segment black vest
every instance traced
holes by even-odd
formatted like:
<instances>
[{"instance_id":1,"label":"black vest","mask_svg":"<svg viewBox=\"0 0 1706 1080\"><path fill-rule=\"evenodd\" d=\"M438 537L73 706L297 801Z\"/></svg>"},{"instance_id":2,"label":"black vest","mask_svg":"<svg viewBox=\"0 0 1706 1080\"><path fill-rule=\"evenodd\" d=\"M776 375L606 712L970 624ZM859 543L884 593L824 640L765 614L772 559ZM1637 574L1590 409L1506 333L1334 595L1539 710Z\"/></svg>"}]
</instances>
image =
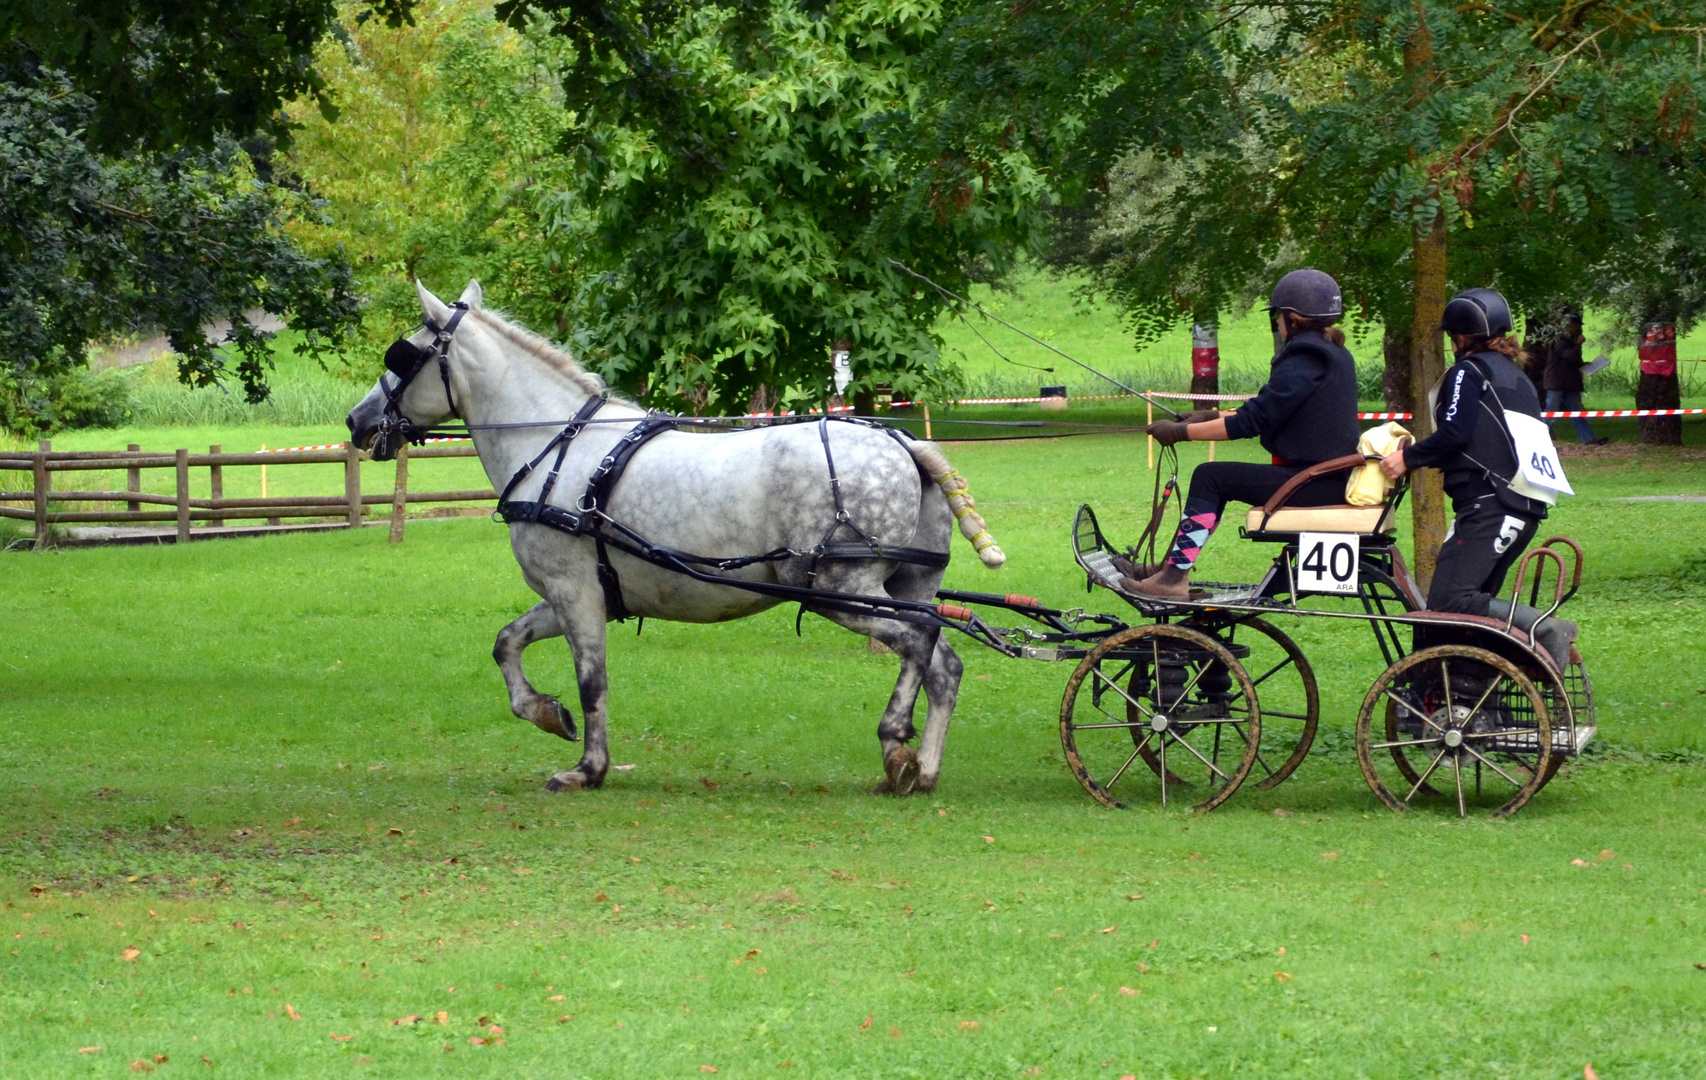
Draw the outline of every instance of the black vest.
<instances>
[{"instance_id":1,"label":"black vest","mask_svg":"<svg viewBox=\"0 0 1706 1080\"><path fill-rule=\"evenodd\" d=\"M1318 331L1304 331L1287 341L1273 359L1274 367L1303 353L1326 366L1326 378L1279 430L1261 435L1260 444L1276 457L1293 464L1311 464L1355 453L1361 433L1357 418L1357 378L1354 358L1344 347L1334 344Z\"/></svg>"},{"instance_id":2,"label":"black vest","mask_svg":"<svg viewBox=\"0 0 1706 1080\"><path fill-rule=\"evenodd\" d=\"M1445 491L1455 499L1480 497L1491 491L1508 512L1544 519L1548 506L1511 491L1508 484L1518 471L1514 448L1502 414L1504 408L1538 418L1543 411L1532 381L1513 359L1490 349L1463 356L1459 362L1468 364L1471 379L1480 376L1482 383L1481 407L1469 445L1443 470Z\"/></svg>"}]
</instances>

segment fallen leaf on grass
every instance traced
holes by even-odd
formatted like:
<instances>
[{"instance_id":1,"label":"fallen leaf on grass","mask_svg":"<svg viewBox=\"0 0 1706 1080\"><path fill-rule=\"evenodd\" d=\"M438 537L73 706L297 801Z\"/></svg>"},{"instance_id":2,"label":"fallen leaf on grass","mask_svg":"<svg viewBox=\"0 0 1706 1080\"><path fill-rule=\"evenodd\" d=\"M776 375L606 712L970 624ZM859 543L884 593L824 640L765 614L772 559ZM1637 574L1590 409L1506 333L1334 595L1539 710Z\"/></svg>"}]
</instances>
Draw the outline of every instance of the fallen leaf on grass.
<instances>
[{"instance_id":1,"label":"fallen leaf on grass","mask_svg":"<svg viewBox=\"0 0 1706 1080\"><path fill-rule=\"evenodd\" d=\"M1032 1066L1021 1071L1020 1075L1030 1077L1039 1076L1044 1070L1039 1066Z\"/></svg>"},{"instance_id":2,"label":"fallen leaf on grass","mask_svg":"<svg viewBox=\"0 0 1706 1080\"><path fill-rule=\"evenodd\" d=\"M1188 854L1188 859L1192 861L1203 861L1204 857L1198 853L1193 852Z\"/></svg>"},{"instance_id":3,"label":"fallen leaf on grass","mask_svg":"<svg viewBox=\"0 0 1706 1080\"><path fill-rule=\"evenodd\" d=\"M1291 816L1291 812L1284 808L1276 808L1272 811L1275 816L1283 818Z\"/></svg>"},{"instance_id":4,"label":"fallen leaf on grass","mask_svg":"<svg viewBox=\"0 0 1706 1080\"><path fill-rule=\"evenodd\" d=\"M434 1015L433 1023L442 1026L448 1026L449 1022L449 1015L447 1011L437 1011Z\"/></svg>"},{"instance_id":5,"label":"fallen leaf on grass","mask_svg":"<svg viewBox=\"0 0 1706 1080\"><path fill-rule=\"evenodd\" d=\"M794 1065L791 1060L786 1060L777 1064L776 1068L781 1069L786 1068L790 1068Z\"/></svg>"},{"instance_id":6,"label":"fallen leaf on grass","mask_svg":"<svg viewBox=\"0 0 1706 1080\"><path fill-rule=\"evenodd\" d=\"M400 1026L418 1024L425 1018L419 1015L410 1015L391 1020L387 1026Z\"/></svg>"},{"instance_id":7,"label":"fallen leaf on grass","mask_svg":"<svg viewBox=\"0 0 1706 1080\"><path fill-rule=\"evenodd\" d=\"M1136 901L1144 899L1144 894L1138 893L1140 894L1131 894L1127 896L1128 901Z\"/></svg>"},{"instance_id":8,"label":"fallen leaf on grass","mask_svg":"<svg viewBox=\"0 0 1706 1080\"><path fill-rule=\"evenodd\" d=\"M340 1035L336 1033L330 1033L330 1037L336 1041L345 1042L352 1040L355 1036L355 1033L347 1035Z\"/></svg>"},{"instance_id":9,"label":"fallen leaf on grass","mask_svg":"<svg viewBox=\"0 0 1706 1080\"><path fill-rule=\"evenodd\" d=\"M1321 858L1329 860L1335 860L1339 857L1339 853L1336 851L1329 851L1321 854Z\"/></svg>"},{"instance_id":10,"label":"fallen leaf on grass","mask_svg":"<svg viewBox=\"0 0 1706 1080\"><path fill-rule=\"evenodd\" d=\"M633 763L626 764L617 764L610 767L615 771L631 771L637 768L637 764Z\"/></svg>"},{"instance_id":11,"label":"fallen leaf on grass","mask_svg":"<svg viewBox=\"0 0 1706 1080\"><path fill-rule=\"evenodd\" d=\"M205 1055L198 1055L199 1060L210 1067L214 1065L213 1061Z\"/></svg>"},{"instance_id":12,"label":"fallen leaf on grass","mask_svg":"<svg viewBox=\"0 0 1706 1080\"><path fill-rule=\"evenodd\" d=\"M1696 962L1693 966L1698 970L1706 970L1706 963Z\"/></svg>"},{"instance_id":13,"label":"fallen leaf on grass","mask_svg":"<svg viewBox=\"0 0 1706 1080\"><path fill-rule=\"evenodd\" d=\"M1608 849L1602 849L1599 853L1598 858L1602 860L1609 860L1615 858L1615 853Z\"/></svg>"},{"instance_id":14,"label":"fallen leaf on grass","mask_svg":"<svg viewBox=\"0 0 1706 1080\"><path fill-rule=\"evenodd\" d=\"M857 1029L862 1032L868 1030L871 1026L874 1019L874 1015L867 1015Z\"/></svg>"},{"instance_id":15,"label":"fallen leaf on grass","mask_svg":"<svg viewBox=\"0 0 1706 1080\"><path fill-rule=\"evenodd\" d=\"M127 962L134 961L141 956L141 951L137 948L133 946L127 946L121 953L123 960Z\"/></svg>"},{"instance_id":16,"label":"fallen leaf on grass","mask_svg":"<svg viewBox=\"0 0 1706 1080\"><path fill-rule=\"evenodd\" d=\"M531 874L532 872L531 868L521 867L514 870L515 875L524 875Z\"/></svg>"},{"instance_id":17,"label":"fallen leaf on grass","mask_svg":"<svg viewBox=\"0 0 1706 1080\"><path fill-rule=\"evenodd\" d=\"M1285 955L1287 951L1285 947L1282 946L1277 948L1277 955Z\"/></svg>"},{"instance_id":18,"label":"fallen leaf on grass","mask_svg":"<svg viewBox=\"0 0 1706 1080\"><path fill-rule=\"evenodd\" d=\"M1525 934L1520 935L1521 942L1524 946L1528 945L1530 940L1529 935Z\"/></svg>"},{"instance_id":19,"label":"fallen leaf on grass","mask_svg":"<svg viewBox=\"0 0 1706 1080\"><path fill-rule=\"evenodd\" d=\"M1105 934L1111 934L1117 931L1117 926L1109 926L1101 930L1100 933Z\"/></svg>"},{"instance_id":20,"label":"fallen leaf on grass","mask_svg":"<svg viewBox=\"0 0 1706 1080\"><path fill-rule=\"evenodd\" d=\"M720 1072L718 1068L712 1065L706 1064L702 1064L699 1068L700 1073L715 1073Z\"/></svg>"},{"instance_id":21,"label":"fallen leaf on grass","mask_svg":"<svg viewBox=\"0 0 1706 1080\"><path fill-rule=\"evenodd\" d=\"M1275 973L1276 980L1283 983L1293 981L1293 976L1286 972L1280 971Z\"/></svg>"},{"instance_id":22,"label":"fallen leaf on grass","mask_svg":"<svg viewBox=\"0 0 1706 1080\"><path fill-rule=\"evenodd\" d=\"M1158 938L1148 943L1147 948L1153 949L1158 946Z\"/></svg>"},{"instance_id":23,"label":"fallen leaf on grass","mask_svg":"<svg viewBox=\"0 0 1706 1080\"><path fill-rule=\"evenodd\" d=\"M1571 859L1571 866L1585 867L1593 865L1587 861L1580 858Z\"/></svg>"},{"instance_id":24,"label":"fallen leaf on grass","mask_svg":"<svg viewBox=\"0 0 1706 1080\"><path fill-rule=\"evenodd\" d=\"M555 994L547 998L548 1001L555 1002L560 1002L566 1000L566 995L562 994Z\"/></svg>"},{"instance_id":25,"label":"fallen leaf on grass","mask_svg":"<svg viewBox=\"0 0 1706 1080\"><path fill-rule=\"evenodd\" d=\"M154 1066L147 1062L139 1059L131 1061L129 1068L133 1072L149 1072L154 1071Z\"/></svg>"},{"instance_id":26,"label":"fallen leaf on grass","mask_svg":"<svg viewBox=\"0 0 1706 1080\"><path fill-rule=\"evenodd\" d=\"M1600 1080L1597 1073L1590 1062L1584 1065L1583 1072L1583 1076L1584 1080Z\"/></svg>"},{"instance_id":27,"label":"fallen leaf on grass","mask_svg":"<svg viewBox=\"0 0 1706 1080\"><path fill-rule=\"evenodd\" d=\"M605 892L600 891L593 898L595 902L603 902L608 900L608 896Z\"/></svg>"},{"instance_id":28,"label":"fallen leaf on grass","mask_svg":"<svg viewBox=\"0 0 1706 1080\"><path fill-rule=\"evenodd\" d=\"M103 1047L99 1046L86 1046L78 1049L78 1053L85 1054L97 1054L103 1052Z\"/></svg>"},{"instance_id":29,"label":"fallen leaf on grass","mask_svg":"<svg viewBox=\"0 0 1706 1080\"><path fill-rule=\"evenodd\" d=\"M891 1028L890 1035L891 1039L898 1040L903 1036L899 1028Z\"/></svg>"},{"instance_id":30,"label":"fallen leaf on grass","mask_svg":"<svg viewBox=\"0 0 1706 1080\"><path fill-rule=\"evenodd\" d=\"M1118 989L1120 994L1126 996L1137 996L1140 992L1139 990L1126 986L1122 986Z\"/></svg>"},{"instance_id":31,"label":"fallen leaf on grass","mask_svg":"<svg viewBox=\"0 0 1706 1080\"><path fill-rule=\"evenodd\" d=\"M565 1024L572 1021L575 1017L571 1014L564 1014L558 1018L557 1023L560 1024Z\"/></svg>"},{"instance_id":32,"label":"fallen leaf on grass","mask_svg":"<svg viewBox=\"0 0 1706 1080\"><path fill-rule=\"evenodd\" d=\"M980 1026L979 1021L969 1020L959 1022L959 1028L963 1030L969 1030L976 1029Z\"/></svg>"},{"instance_id":33,"label":"fallen leaf on grass","mask_svg":"<svg viewBox=\"0 0 1706 1080\"><path fill-rule=\"evenodd\" d=\"M1120 1076L1119 1080L1138 1080L1134 1074L1127 1073Z\"/></svg>"},{"instance_id":34,"label":"fallen leaf on grass","mask_svg":"<svg viewBox=\"0 0 1706 1080\"><path fill-rule=\"evenodd\" d=\"M387 836L400 836L404 835L403 830L395 827L387 828Z\"/></svg>"},{"instance_id":35,"label":"fallen leaf on grass","mask_svg":"<svg viewBox=\"0 0 1706 1080\"><path fill-rule=\"evenodd\" d=\"M285 1007L287 1015L294 1021L298 1021L302 1019L300 1013L290 1004L286 1002Z\"/></svg>"},{"instance_id":36,"label":"fallen leaf on grass","mask_svg":"<svg viewBox=\"0 0 1706 1080\"><path fill-rule=\"evenodd\" d=\"M990 835L982 835L981 839L988 843L992 844L995 843L995 838Z\"/></svg>"},{"instance_id":37,"label":"fallen leaf on grass","mask_svg":"<svg viewBox=\"0 0 1706 1080\"><path fill-rule=\"evenodd\" d=\"M702 786L708 790L714 792L720 790L720 784L711 780L707 777L700 777L699 781Z\"/></svg>"}]
</instances>

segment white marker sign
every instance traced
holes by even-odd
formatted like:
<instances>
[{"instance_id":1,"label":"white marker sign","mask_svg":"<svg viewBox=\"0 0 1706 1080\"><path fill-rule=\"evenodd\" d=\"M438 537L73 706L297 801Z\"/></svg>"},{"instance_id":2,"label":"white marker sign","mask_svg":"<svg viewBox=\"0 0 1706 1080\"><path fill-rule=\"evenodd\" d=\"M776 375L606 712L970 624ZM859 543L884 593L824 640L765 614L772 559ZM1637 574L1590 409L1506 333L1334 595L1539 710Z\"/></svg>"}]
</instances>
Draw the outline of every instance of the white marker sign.
<instances>
[{"instance_id":1,"label":"white marker sign","mask_svg":"<svg viewBox=\"0 0 1706 1080\"><path fill-rule=\"evenodd\" d=\"M1299 535L1296 588L1299 593L1355 594L1358 588L1359 538L1353 534L1304 532Z\"/></svg>"}]
</instances>

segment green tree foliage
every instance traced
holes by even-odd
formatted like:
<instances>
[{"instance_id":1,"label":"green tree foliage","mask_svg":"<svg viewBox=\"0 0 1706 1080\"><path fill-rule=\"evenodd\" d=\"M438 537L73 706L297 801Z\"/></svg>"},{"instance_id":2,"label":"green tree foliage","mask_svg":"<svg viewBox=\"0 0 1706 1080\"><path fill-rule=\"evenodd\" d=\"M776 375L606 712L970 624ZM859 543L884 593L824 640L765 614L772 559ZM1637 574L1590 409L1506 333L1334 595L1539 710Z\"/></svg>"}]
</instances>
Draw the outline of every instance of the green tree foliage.
<instances>
[{"instance_id":1,"label":"green tree foliage","mask_svg":"<svg viewBox=\"0 0 1706 1080\"><path fill-rule=\"evenodd\" d=\"M338 35L323 42L314 63L339 106L337 120L327 120L306 100L292 107L301 126L281 163L327 204L325 217L293 228L314 247L341 246L350 254L366 304L365 329L370 343L388 341L418 321L419 309L412 282L418 278L458 291L468 277L480 277L490 295L527 323L565 337L573 276L560 247L546 242L539 194L562 187L567 163L555 150L569 123L552 70L553 41L530 39L494 21L489 9L466 3L431 0L414 6L412 24L397 26L359 18L354 7ZM376 368L382 348L361 350L362 365Z\"/></svg>"},{"instance_id":2,"label":"green tree foliage","mask_svg":"<svg viewBox=\"0 0 1706 1080\"><path fill-rule=\"evenodd\" d=\"M821 4L774 0L743 5L510 0L497 10L515 26L538 20L569 45L562 73L566 105L576 113L565 142L576 171L558 196L547 201L554 241L578 259L580 288L571 315L580 353L620 386L644 391L650 401L718 410L742 407L761 386L800 402L819 402L829 392L828 348L839 338L852 341L858 389L886 381L905 394L926 392L950 378L931 330L943 300L894 268L893 258L955 288L978 266L1002 266L1027 227L1042 186L1027 162L919 151L919 59L936 37L944 15L939 3L861 1Z\"/></svg>"},{"instance_id":3,"label":"green tree foliage","mask_svg":"<svg viewBox=\"0 0 1706 1080\"><path fill-rule=\"evenodd\" d=\"M289 316L311 352L334 346L358 314L347 269L341 262L304 256L281 230L284 216L306 206L255 180L247 155L227 140L206 151L110 158L93 153L82 136L94 105L60 78L44 75L29 84L0 81L0 324L6 328L8 351L0 366L0 394L7 428L32 434L96 416L81 401L87 394L73 372L83 367L90 343L144 327L164 330L180 357L180 377L194 385L207 385L225 374L228 356L204 335L202 325L221 316L232 323L226 350L236 354L235 372L253 401L263 399L271 346L243 315L254 308Z\"/></svg>"}]
</instances>

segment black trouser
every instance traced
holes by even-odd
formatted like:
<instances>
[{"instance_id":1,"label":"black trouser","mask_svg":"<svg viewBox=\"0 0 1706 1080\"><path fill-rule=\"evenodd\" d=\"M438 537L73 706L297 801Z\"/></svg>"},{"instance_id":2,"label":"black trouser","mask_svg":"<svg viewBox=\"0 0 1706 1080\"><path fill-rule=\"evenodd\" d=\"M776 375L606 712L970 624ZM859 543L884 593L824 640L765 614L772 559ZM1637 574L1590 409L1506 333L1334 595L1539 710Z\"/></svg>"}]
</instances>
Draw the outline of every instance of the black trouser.
<instances>
[{"instance_id":1,"label":"black trouser","mask_svg":"<svg viewBox=\"0 0 1706 1080\"><path fill-rule=\"evenodd\" d=\"M1304 466L1263 464L1243 462L1214 462L1201 464L1193 471L1184 510L1185 514L1212 513L1220 517L1228 500L1261 506ZM1347 474L1341 472L1318 478L1303 485L1288 499L1288 506L1317 506L1343 504Z\"/></svg>"},{"instance_id":2,"label":"black trouser","mask_svg":"<svg viewBox=\"0 0 1706 1080\"><path fill-rule=\"evenodd\" d=\"M1491 495L1479 499L1456 503L1456 516L1440 551L1427 596L1428 610L1487 616L1490 602L1501 590L1507 573L1535 536L1539 519L1510 513Z\"/></svg>"}]
</instances>

